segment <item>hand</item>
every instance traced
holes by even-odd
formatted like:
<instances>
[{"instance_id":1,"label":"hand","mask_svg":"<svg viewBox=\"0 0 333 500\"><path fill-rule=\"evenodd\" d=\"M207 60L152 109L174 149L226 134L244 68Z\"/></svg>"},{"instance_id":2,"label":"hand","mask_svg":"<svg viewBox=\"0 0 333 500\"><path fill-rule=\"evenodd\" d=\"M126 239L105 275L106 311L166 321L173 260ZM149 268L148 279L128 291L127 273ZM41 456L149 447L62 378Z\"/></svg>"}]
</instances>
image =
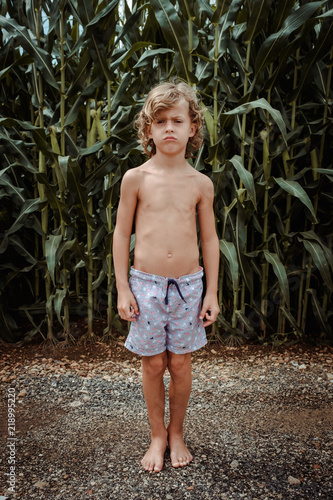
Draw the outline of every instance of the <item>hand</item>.
<instances>
[{"instance_id":1,"label":"hand","mask_svg":"<svg viewBox=\"0 0 333 500\"><path fill-rule=\"evenodd\" d=\"M215 322L220 311L218 304L217 298L218 297L214 294L210 295L206 295L203 301L203 303L199 318L203 320L206 318L206 321L204 321L203 326L206 327L210 325Z\"/></svg>"},{"instance_id":2,"label":"hand","mask_svg":"<svg viewBox=\"0 0 333 500\"><path fill-rule=\"evenodd\" d=\"M136 318L139 314L139 309L136 301L132 292L129 290L125 292L118 293L118 304L117 304L119 316L124 320L132 322L136 320Z\"/></svg>"}]
</instances>

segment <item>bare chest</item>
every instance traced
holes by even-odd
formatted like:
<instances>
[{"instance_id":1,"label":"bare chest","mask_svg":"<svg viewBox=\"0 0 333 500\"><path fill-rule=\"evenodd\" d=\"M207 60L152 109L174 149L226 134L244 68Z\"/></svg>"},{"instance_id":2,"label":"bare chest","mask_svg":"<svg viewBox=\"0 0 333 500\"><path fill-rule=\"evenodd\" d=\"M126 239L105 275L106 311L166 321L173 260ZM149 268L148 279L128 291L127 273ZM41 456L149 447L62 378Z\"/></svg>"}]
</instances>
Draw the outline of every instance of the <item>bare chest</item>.
<instances>
[{"instance_id":1,"label":"bare chest","mask_svg":"<svg viewBox=\"0 0 333 500\"><path fill-rule=\"evenodd\" d=\"M198 193L191 183L187 184L184 182L168 182L166 183L156 182L142 190L139 201L141 210L148 212L158 213L165 212L187 215L195 214L198 201L199 201Z\"/></svg>"}]
</instances>

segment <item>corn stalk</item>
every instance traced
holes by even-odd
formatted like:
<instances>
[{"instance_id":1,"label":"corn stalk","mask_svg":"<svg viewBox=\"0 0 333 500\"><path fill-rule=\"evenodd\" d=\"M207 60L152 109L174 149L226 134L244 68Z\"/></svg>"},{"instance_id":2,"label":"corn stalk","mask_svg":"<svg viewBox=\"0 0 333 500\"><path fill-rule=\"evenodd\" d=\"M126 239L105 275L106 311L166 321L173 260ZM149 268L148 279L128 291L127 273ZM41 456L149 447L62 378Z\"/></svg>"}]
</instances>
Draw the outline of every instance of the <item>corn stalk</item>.
<instances>
[{"instance_id":1,"label":"corn stalk","mask_svg":"<svg viewBox=\"0 0 333 500\"><path fill-rule=\"evenodd\" d=\"M55 338L53 332L53 313L51 287L51 278L50 274L46 269L45 280L45 295L46 305L47 327L47 341L54 342ZM44 87L42 75L37 69L35 64L33 64L33 70L35 85L36 83L35 89L38 105L38 126L43 130L45 126L44 121L43 109L44 105ZM46 243L48 232L49 223L48 210L48 205L46 202L41 214L41 224L43 232L42 242L43 256L46 262ZM41 19L41 11L40 6L35 9L34 14L38 46L40 42L39 38ZM46 161L45 156L40 149L38 161L39 169L39 173L47 175ZM47 200L45 189L45 187L42 183L38 182L38 187L39 197L42 202Z\"/></svg>"},{"instance_id":2,"label":"corn stalk","mask_svg":"<svg viewBox=\"0 0 333 500\"><path fill-rule=\"evenodd\" d=\"M157 0L118 4L118 0L94 2L25 2L19 0L14 10L9 2L2 7L0 49L0 149L4 159L0 177L0 213L10 213L1 230L1 318L6 325L4 338L11 338L27 318L33 326L26 339L38 334L53 338L69 337L69 322L86 315L89 329L85 340L94 339L95 316L104 322L105 341L117 332L126 333L126 328L117 317L111 247L121 180L126 170L143 163L132 124L146 94L158 80L177 76L197 87L204 105L207 135L193 167L212 177L215 188L215 211L222 255L218 291L222 314L209 335L235 344L250 336L265 342L281 343L301 335L317 338L333 336L329 323L333 310L331 289L333 285L331 194L333 171L328 139L332 133L332 118L329 104L332 73L332 24L328 13L331 3L258 0L221 0L217 1ZM41 263L45 264L45 286L39 276ZM289 289L288 280L297 279L296 286ZM310 219L305 226L298 221Z\"/></svg>"}]
</instances>

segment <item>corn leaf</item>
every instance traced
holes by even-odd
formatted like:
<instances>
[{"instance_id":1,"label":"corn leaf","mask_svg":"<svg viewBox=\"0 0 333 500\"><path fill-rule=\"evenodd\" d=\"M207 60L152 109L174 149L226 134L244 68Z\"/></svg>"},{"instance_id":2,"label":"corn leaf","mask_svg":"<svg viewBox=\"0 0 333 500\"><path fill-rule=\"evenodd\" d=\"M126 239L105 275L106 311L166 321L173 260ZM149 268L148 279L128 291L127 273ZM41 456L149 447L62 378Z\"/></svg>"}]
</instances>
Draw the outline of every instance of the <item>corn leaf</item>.
<instances>
[{"instance_id":1,"label":"corn leaf","mask_svg":"<svg viewBox=\"0 0 333 500\"><path fill-rule=\"evenodd\" d=\"M168 43L175 49L178 57L176 55L174 61L177 65L177 69L182 77L189 82L193 81L195 75L191 75L188 69L189 52L187 47L189 46L187 37L174 6L172 4L169 0L151 0L151 5L154 11L156 19L159 24Z\"/></svg>"},{"instance_id":2,"label":"corn leaf","mask_svg":"<svg viewBox=\"0 0 333 500\"><path fill-rule=\"evenodd\" d=\"M141 68L139 67L143 67L149 62L151 64L155 57L166 53L173 53L174 55L174 51L172 49L164 48L166 49L161 48L160 49L148 50L145 51L142 55L137 63L135 64L134 69Z\"/></svg>"},{"instance_id":3,"label":"corn leaf","mask_svg":"<svg viewBox=\"0 0 333 500\"><path fill-rule=\"evenodd\" d=\"M17 234L12 234L8 239L8 243L15 248L16 251L22 256L31 264L35 265L39 262L36 259L29 251L21 237Z\"/></svg>"},{"instance_id":4,"label":"corn leaf","mask_svg":"<svg viewBox=\"0 0 333 500\"><path fill-rule=\"evenodd\" d=\"M260 31L266 22L271 8L272 0L253 0L251 3L251 7L250 16L248 20L246 32L244 36L245 43L251 43L252 41Z\"/></svg>"},{"instance_id":5,"label":"corn leaf","mask_svg":"<svg viewBox=\"0 0 333 500\"><path fill-rule=\"evenodd\" d=\"M63 305L64 300L67 294L66 290L64 289L60 289L58 288L55 293L54 296L54 309L57 315L57 317L59 322L63 327L63 321L61 316L61 312Z\"/></svg>"},{"instance_id":6,"label":"corn leaf","mask_svg":"<svg viewBox=\"0 0 333 500\"><path fill-rule=\"evenodd\" d=\"M217 0L216 4L216 8L213 15L211 19L211 21L214 25L218 24L222 16L228 11L231 1L232 0Z\"/></svg>"},{"instance_id":7,"label":"corn leaf","mask_svg":"<svg viewBox=\"0 0 333 500\"><path fill-rule=\"evenodd\" d=\"M55 285L55 272L57 261L58 263L57 256L57 251L62 240L62 236L60 235L49 235L49 236L45 243L46 249L46 259L47 267L49 271L52 281Z\"/></svg>"},{"instance_id":8,"label":"corn leaf","mask_svg":"<svg viewBox=\"0 0 333 500\"><path fill-rule=\"evenodd\" d=\"M245 169L241 156L235 155L228 161L233 165L244 185L251 200L253 204L255 209L257 208L256 195L254 182L253 175Z\"/></svg>"},{"instance_id":9,"label":"corn leaf","mask_svg":"<svg viewBox=\"0 0 333 500\"><path fill-rule=\"evenodd\" d=\"M292 12L289 17L285 20L281 29L279 32L273 34L267 38L261 46L258 52L255 63L255 68L256 74L260 73L263 69L280 56L282 49L285 50L286 42L292 33L300 28L318 9L323 3L319 1L305 4L298 9Z\"/></svg>"},{"instance_id":10,"label":"corn leaf","mask_svg":"<svg viewBox=\"0 0 333 500\"><path fill-rule=\"evenodd\" d=\"M314 313L315 316L317 320L317 322L323 332L330 336L332 335L332 327L330 326L328 318L325 312L319 302L317 296L316 290L312 289L308 289L307 291L311 296L311 300Z\"/></svg>"},{"instance_id":11,"label":"corn leaf","mask_svg":"<svg viewBox=\"0 0 333 500\"><path fill-rule=\"evenodd\" d=\"M304 246L311 255L314 263L318 269L324 282L329 290L333 291L332 273L330 269L329 264L327 260L324 252L321 246L317 242L309 240L304 239L303 242Z\"/></svg>"},{"instance_id":12,"label":"corn leaf","mask_svg":"<svg viewBox=\"0 0 333 500\"><path fill-rule=\"evenodd\" d=\"M37 67L42 73L46 81L54 88L58 90L59 89L58 84L51 70L52 64L50 55L43 49L37 46L36 40L32 39L28 31L25 27L19 25L14 19L10 19L0 15L0 26L9 32L17 40L33 59Z\"/></svg>"},{"instance_id":13,"label":"corn leaf","mask_svg":"<svg viewBox=\"0 0 333 500\"><path fill-rule=\"evenodd\" d=\"M290 305L290 294L289 290L287 274L285 268L276 253L269 252L268 250L264 250L263 253L265 258L272 266L279 283L279 287L282 294L285 302L289 309Z\"/></svg>"},{"instance_id":14,"label":"corn leaf","mask_svg":"<svg viewBox=\"0 0 333 500\"><path fill-rule=\"evenodd\" d=\"M302 202L308 209L311 212L314 222L318 222L317 221L316 215L312 204L307 194L303 188L298 182L294 181L288 179L286 180L282 178L274 178L275 182L284 190L293 196L299 198Z\"/></svg>"},{"instance_id":15,"label":"corn leaf","mask_svg":"<svg viewBox=\"0 0 333 500\"><path fill-rule=\"evenodd\" d=\"M263 109L269 112L272 118L278 126L286 143L287 143L287 136L286 127L280 111L275 109L268 103L266 99L262 98L255 101L243 104L230 111L221 114L221 124L223 127L223 123L229 116L246 114L257 108Z\"/></svg>"},{"instance_id":16,"label":"corn leaf","mask_svg":"<svg viewBox=\"0 0 333 500\"><path fill-rule=\"evenodd\" d=\"M41 202L39 198L31 200L26 200L24 201L19 214L18 215L13 224L7 231L7 236L16 232L25 224L26 220L30 214L38 210L41 204Z\"/></svg>"},{"instance_id":17,"label":"corn leaf","mask_svg":"<svg viewBox=\"0 0 333 500\"><path fill-rule=\"evenodd\" d=\"M225 54L227 47L229 43L231 31L230 28L235 24L238 13L240 8L242 4L242 0L233 0L230 4L226 13L224 14L219 23L219 36L218 40L219 54L219 58Z\"/></svg>"},{"instance_id":18,"label":"corn leaf","mask_svg":"<svg viewBox=\"0 0 333 500\"><path fill-rule=\"evenodd\" d=\"M79 166L78 162L68 157L68 185L75 200L77 204L78 209L83 215L85 219L86 223L91 229L95 228L96 223L92 215L87 211L88 192L85 186L81 184L81 170Z\"/></svg>"},{"instance_id":19,"label":"corn leaf","mask_svg":"<svg viewBox=\"0 0 333 500\"><path fill-rule=\"evenodd\" d=\"M323 23L318 40L315 46L305 58L303 64L304 70L303 68L301 79L297 86L296 90L292 92L288 102L294 102L298 99L303 87L307 83L310 78L311 73L314 65L323 54L332 47L333 28L333 24L331 19L326 19Z\"/></svg>"},{"instance_id":20,"label":"corn leaf","mask_svg":"<svg viewBox=\"0 0 333 500\"><path fill-rule=\"evenodd\" d=\"M50 184L46 174L42 173L38 173L36 177L40 183L44 186L47 199L51 208L56 211L60 219L62 224L70 225L71 220L68 214L68 209L64 203L59 200L56 187L54 185Z\"/></svg>"},{"instance_id":21,"label":"corn leaf","mask_svg":"<svg viewBox=\"0 0 333 500\"><path fill-rule=\"evenodd\" d=\"M302 238L309 240L314 240L318 243L325 255L325 257L331 268L331 269L333 273L333 255L331 249L327 247L320 237L312 230L308 231L306 231L298 233Z\"/></svg>"},{"instance_id":22,"label":"corn leaf","mask_svg":"<svg viewBox=\"0 0 333 500\"><path fill-rule=\"evenodd\" d=\"M237 286L238 272L238 265L236 249L234 243L224 240L220 240L219 243L220 250L222 254L227 260L229 267L230 275L232 280L234 291Z\"/></svg>"},{"instance_id":23,"label":"corn leaf","mask_svg":"<svg viewBox=\"0 0 333 500\"><path fill-rule=\"evenodd\" d=\"M288 311L284 306L280 306L280 310L285 318L287 319L289 323L292 327L298 334L301 337L303 337L304 333L297 323L296 319L294 317L291 313L289 309Z\"/></svg>"}]
</instances>

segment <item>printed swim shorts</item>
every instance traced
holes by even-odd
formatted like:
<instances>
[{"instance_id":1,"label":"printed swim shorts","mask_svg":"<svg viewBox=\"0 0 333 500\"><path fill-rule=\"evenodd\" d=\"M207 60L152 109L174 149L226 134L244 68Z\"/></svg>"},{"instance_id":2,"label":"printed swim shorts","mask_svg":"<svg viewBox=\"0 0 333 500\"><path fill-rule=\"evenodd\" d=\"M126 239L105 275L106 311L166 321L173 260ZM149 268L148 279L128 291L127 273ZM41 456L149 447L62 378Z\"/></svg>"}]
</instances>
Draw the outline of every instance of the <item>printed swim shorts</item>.
<instances>
[{"instance_id":1,"label":"printed swim shorts","mask_svg":"<svg viewBox=\"0 0 333 500\"><path fill-rule=\"evenodd\" d=\"M178 279L161 277L147 273L131 268L129 284L132 292L136 299L139 309L139 314L135 321L131 322L130 330L124 346L129 350L143 356L150 356L162 353L167 350L177 354L185 354L199 349L207 343L205 329L199 316L201 309L203 284L202 280L203 269L194 274L182 276Z\"/></svg>"}]
</instances>

